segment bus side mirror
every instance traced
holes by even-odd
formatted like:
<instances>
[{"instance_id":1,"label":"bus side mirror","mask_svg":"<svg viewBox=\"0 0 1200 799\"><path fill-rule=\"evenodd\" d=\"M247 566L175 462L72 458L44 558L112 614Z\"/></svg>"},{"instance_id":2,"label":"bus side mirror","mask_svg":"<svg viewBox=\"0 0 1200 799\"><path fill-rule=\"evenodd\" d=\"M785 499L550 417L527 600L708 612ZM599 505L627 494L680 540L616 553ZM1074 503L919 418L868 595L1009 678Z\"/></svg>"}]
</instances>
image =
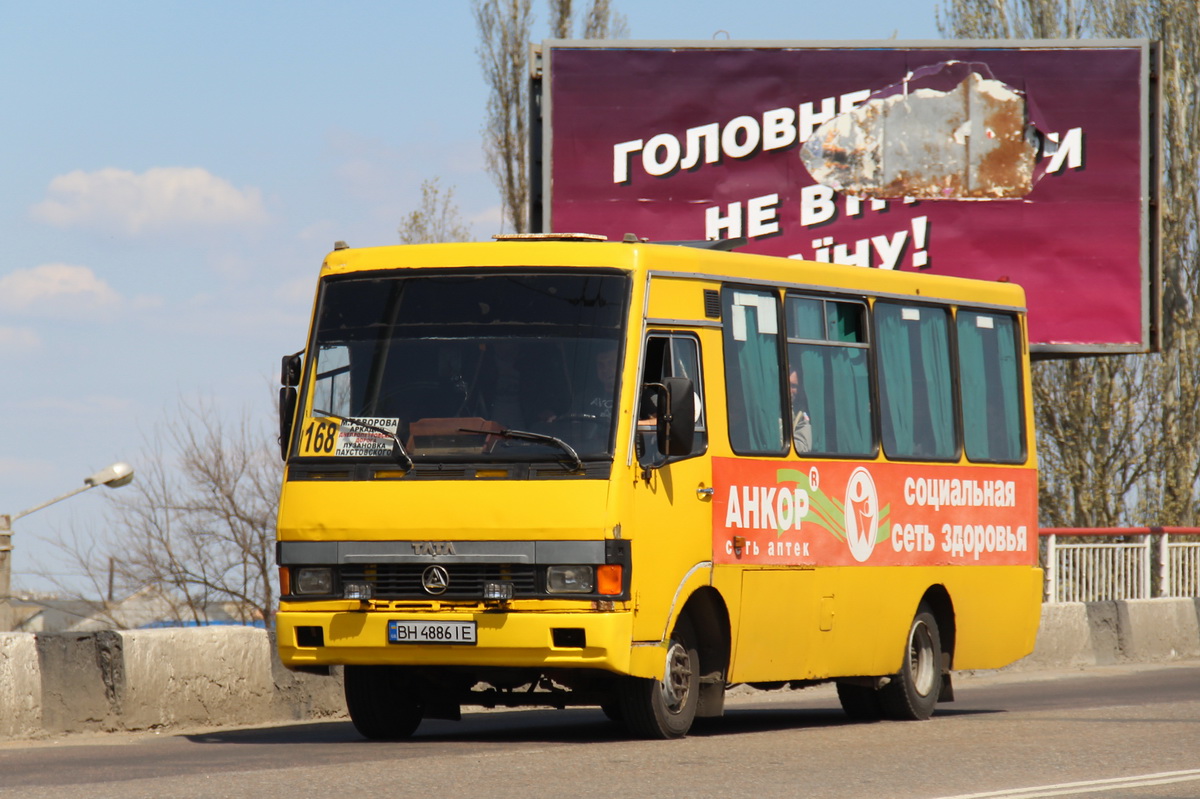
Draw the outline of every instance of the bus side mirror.
<instances>
[{"instance_id":1,"label":"bus side mirror","mask_svg":"<svg viewBox=\"0 0 1200 799\"><path fill-rule=\"evenodd\" d=\"M295 418L298 396L296 386L300 384L302 369L302 351L292 354L283 356L281 362L279 402L278 406L279 420L279 444L282 459L286 462L290 445Z\"/></svg>"},{"instance_id":2,"label":"bus side mirror","mask_svg":"<svg viewBox=\"0 0 1200 799\"><path fill-rule=\"evenodd\" d=\"M298 386L300 382L302 366L301 353L300 352L289 355L282 356L280 383L284 387Z\"/></svg>"},{"instance_id":3,"label":"bus side mirror","mask_svg":"<svg viewBox=\"0 0 1200 799\"><path fill-rule=\"evenodd\" d=\"M279 442L281 457L286 463L290 446L298 401L298 390L292 386L285 386L280 388L278 409L279 417Z\"/></svg>"},{"instance_id":4,"label":"bus side mirror","mask_svg":"<svg viewBox=\"0 0 1200 799\"><path fill-rule=\"evenodd\" d=\"M663 379L663 390L664 396L660 398L660 412L658 416L657 435L658 449L664 456L684 456L692 454L695 431L695 396L693 383L689 378L668 377Z\"/></svg>"}]
</instances>

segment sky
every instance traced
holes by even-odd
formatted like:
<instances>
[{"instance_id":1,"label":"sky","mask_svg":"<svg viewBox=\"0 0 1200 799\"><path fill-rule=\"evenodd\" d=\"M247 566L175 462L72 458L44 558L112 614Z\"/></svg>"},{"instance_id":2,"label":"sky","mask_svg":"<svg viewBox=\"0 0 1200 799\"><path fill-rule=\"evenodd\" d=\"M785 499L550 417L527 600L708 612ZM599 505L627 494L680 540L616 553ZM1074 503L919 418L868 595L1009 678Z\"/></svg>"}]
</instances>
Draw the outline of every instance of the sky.
<instances>
[{"instance_id":1,"label":"sky","mask_svg":"<svg viewBox=\"0 0 1200 799\"><path fill-rule=\"evenodd\" d=\"M358 247L398 243L397 226L416 207L421 181L435 178L454 190L458 207L478 240L502 231L498 194L485 171L480 142L486 103L470 2L256 0L67 2L0 0L0 231L10 253L0 261L0 438L0 513L14 514L79 487L86 477L116 461L147 463L153 441L176 416L180 403L204 400L230 425L245 416L272 437L280 356L303 347L319 264L337 239ZM935 0L844 0L838 3L766 0L612 0L636 40L825 41L938 38ZM44 592L83 585L54 542L77 535L121 533L102 530L109 489L99 487L13 522L13 591ZM535 0L534 40L546 37L546 3Z\"/></svg>"}]
</instances>

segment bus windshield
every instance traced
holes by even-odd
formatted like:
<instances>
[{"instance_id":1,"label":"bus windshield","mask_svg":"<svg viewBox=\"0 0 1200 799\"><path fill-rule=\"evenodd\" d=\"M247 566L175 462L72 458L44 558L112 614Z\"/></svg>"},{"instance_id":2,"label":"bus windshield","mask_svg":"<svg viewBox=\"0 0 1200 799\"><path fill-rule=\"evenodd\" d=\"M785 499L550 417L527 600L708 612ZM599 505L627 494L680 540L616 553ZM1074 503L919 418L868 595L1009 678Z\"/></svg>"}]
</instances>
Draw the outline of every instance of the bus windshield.
<instances>
[{"instance_id":1,"label":"bus windshield","mask_svg":"<svg viewBox=\"0 0 1200 799\"><path fill-rule=\"evenodd\" d=\"M539 461L563 459L565 443L584 460L613 457L614 415L630 283L627 276L616 271L511 271L507 273L448 271L410 276L378 272L328 279L321 293L313 348L315 375L308 404L311 417L329 416L393 432L417 463L434 461ZM301 445L301 453L347 456L385 455L379 444L354 449L344 431L336 452ZM530 432L539 436L522 437L511 433Z\"/></svg>"}]
</instances>

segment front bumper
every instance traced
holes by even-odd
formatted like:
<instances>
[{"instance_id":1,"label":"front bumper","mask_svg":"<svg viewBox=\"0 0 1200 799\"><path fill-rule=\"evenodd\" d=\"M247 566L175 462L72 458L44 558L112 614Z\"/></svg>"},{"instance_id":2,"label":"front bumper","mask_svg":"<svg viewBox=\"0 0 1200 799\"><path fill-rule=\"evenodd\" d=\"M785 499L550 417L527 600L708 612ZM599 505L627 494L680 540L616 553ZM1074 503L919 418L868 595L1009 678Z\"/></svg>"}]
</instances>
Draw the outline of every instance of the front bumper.
<instances>
[{"instance_id":1,"label":"front bumper","mask_svg":"<svg viewBox=\"0 0 1200 799\"><path fill-rule=\"evenodd\" d=\"M432 612L378 611L281 611L276 618L279 655L284 665L291 669L337 665L393 665L540 668L589 668L648 677L661 670L656 657L645 658L641 645L637 656L631 655L633 613L626 611L594 612L528 612L463 609ZM387 628L390 620L451 621L474 621L478 627L476 645L430 644L389 644ZM582 646L555 646L555 630L582 630ZM571 638L579 641L579 633L573 633ZM322 645L300 645L310 644L319 639Z\"/></svg>"}]
</instances>

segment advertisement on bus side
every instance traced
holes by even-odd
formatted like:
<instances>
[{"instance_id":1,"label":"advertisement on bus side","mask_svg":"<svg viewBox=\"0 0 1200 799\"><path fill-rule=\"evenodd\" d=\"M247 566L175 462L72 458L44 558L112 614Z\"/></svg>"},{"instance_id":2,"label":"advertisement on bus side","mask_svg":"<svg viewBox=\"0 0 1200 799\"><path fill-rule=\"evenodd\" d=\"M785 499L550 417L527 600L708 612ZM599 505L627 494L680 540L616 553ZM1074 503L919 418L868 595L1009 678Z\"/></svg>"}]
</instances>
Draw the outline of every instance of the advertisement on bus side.
<instances>
[{"instance_id":1,"label":"advertisement on bus side","mask_svg":"<svg viewBox=\"0 0 1200 799\"><path fill-rule=\"evenodd\" d=\"M713 550L714 564L839 566L946 565L1034 565L1037 561L1037 478L1035 470L937 466L875 462L811 461L800 462L713 458Z\"/></svg>"}]
</instances>

